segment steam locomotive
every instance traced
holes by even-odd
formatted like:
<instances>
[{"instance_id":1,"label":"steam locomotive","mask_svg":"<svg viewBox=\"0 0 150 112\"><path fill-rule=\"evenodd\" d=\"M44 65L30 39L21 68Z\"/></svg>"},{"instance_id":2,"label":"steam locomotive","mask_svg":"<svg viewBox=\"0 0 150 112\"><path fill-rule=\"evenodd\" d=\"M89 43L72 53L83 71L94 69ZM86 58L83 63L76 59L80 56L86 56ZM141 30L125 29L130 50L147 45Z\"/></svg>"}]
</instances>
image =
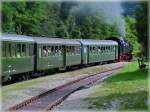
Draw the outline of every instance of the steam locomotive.
<instances>
[{"instance_id":1,"label":"steam locomotive","mask_svg":"<svg viewBox=\"0 0 150 112\"><path fill-rule=\"evenodd\" d=\"M83 66L93 64L97 64L114 62L123 61L130 61L132 58L132 50L131 46L128 41L119 39L114 37L112 37L106 40L102 40L82 39L66 39L50 37L34 37L21 35L11 34L2 34L1 38L2 52L2 58L1 56L2 64L2 82L7 82L5 81L13 80L17 78L28 79L34 75L44 72L47 70L52 70L50 69L58 70L67 69L76 66L80 67Z\"/></svg>"}]
</instances>

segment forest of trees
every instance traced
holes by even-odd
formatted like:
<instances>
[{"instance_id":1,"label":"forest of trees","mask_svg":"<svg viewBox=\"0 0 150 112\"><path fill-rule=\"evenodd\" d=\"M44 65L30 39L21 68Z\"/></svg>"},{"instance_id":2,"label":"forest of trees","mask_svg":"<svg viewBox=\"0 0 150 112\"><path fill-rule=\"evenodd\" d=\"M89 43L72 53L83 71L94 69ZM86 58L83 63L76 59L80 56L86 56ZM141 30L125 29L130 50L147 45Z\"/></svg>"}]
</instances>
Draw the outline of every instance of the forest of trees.
<instances>
[{"instance_id":1,"label":"forest of trees","mask_svg":"<svg viewBox=\"0 0 150 112\"><path fill-rule=\"evenodd\" d=\"M87 9L87 13L83 12L80 12L72 14L70 13L72 9L72 8L76 7L79 3L75 2L3 2L2 7L2 32L7 33L13 33L26 35L41 36L43 35L51 37L52 36L57 36L61 38L83 38L88 39L86 38L99 39L105 39L108 37L114 36L119 37L119 32L117 31L117 27L115 23L113 24L109 24L102 18L100 14L96 14L92 15L88 14L88 10ZM147 10L148 4L146 3L141 3L139 8L135 8L134 13L132 16L127 16L127 15L124 17L126 29L126 33L125 35L127 39L133 46L133 54L137 54L142 51L146 56L147 52L147 48L148 50L147 43L147 39L148 35L147 24L148 18L147 14Z\"/></svg>"}]
</instances>

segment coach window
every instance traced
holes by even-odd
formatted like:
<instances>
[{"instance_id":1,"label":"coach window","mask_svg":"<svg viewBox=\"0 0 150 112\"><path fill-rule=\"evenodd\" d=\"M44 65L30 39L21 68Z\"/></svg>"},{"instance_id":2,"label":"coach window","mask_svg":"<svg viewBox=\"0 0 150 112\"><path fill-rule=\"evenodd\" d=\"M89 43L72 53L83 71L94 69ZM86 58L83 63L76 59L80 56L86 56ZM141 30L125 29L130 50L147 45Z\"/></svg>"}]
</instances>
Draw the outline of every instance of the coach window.
<instances>
[{"instance_id":1,"label":"coach window","mask_svg":"<svg viewBox=\"0 0 150 112\"><path fill-rule=\"evenodd\" d=\"M59 55L62 55L62 46L59 46L59 50L58 51Z\"/></svg>"},{"instance_id":2,"label":"coach window","mask_svg":"<svg viewBox=\"0 0 150 112\"><path fill-rule=\"evenodd\" d=\"M71 53L71 46L68 46L67 53L69 56Z\"/></svg>"},{"instance_id":3,"label":"coach window","mask_svg":"<svg viewBox=\"0 0 150 112\"><path fill-rule=\"evenodd\" d=\"M99 45L98 49L98 53L101 53L101 47Z\"/></svg>"},{"instance_id":4,"label":"coach window","mask_svg":"<svg viewBox=\"0 0 150 112\"><path fill-rule=\"evenodd\" d=\"M107 46L107 52L109 52L109 46Z\"/></svg>"},{"instance_id":5,"label":"coach window","mask_svg":"<svg viewBox=\"0 0 150 112\"><path fill-rule=\"evenodd\" d=\"M74 49L73 48L75 47L71 46L70 49L71 49L70 54L71 55L73 55Z\"/></svg>"},{"instance_id":6,"label":"coach window","mask_svg":"<svg viewBox=\"0 0 150 112\"><path fill-rule=\"evenodd\" d=\"M93 45L92 49L92 53L95 53L95 47Z\"/></svg>"},{"instance_id":7,"label":"coach window","mask_svg":"<svg viewBox=\"0 0 150 112\"><path fill-rule=\"evenodd\" d=\"M20 58L21 56L21 44L17 44L17 58Z\"/></svg>"},{"instance_id":8,"label":"coach window","mask_svg":"<svg viewBox=\"0 0 150 112\"><path fill-rule=\"evenodd\" d=\"M112 46L110 46L110 52L112 52L112 49L111 51Z\"/></svg>"},{"instance_id":9,"label":"coach window","mask_svg":"<svg viewBox=\"0 0 150 112\"><path fill-rule=\"evenodd\" d=\"M81 48L82 47L78 46L78 54L82 53L81 52Z\"/></svg>"},{"instance_id":10,"label":"coach window","mask_svg":"<svg viewBox=\"0 0 150 112\"><path fill-rule=\"evenodd\" d=\"M42 52L42 56L45 57L47 56L48 52L46 46L43 46Z\"/></svg>"},{"instance_id":11,"label":"coach window","mask_svg":"<svg viewBox=\"0 0 150 112\"><path fill-rule=\"evenodd\" d=\"M107 46L105 46L105 52L107 52Z\"/></svg>"},{"instance_id":12,"label":"coach window","mask_svg":"<svg viewBox=\"0 0 150 112\"><path fill-rule=\"evenodd\" d=\"M40 45L39 48L39 57L42 57L42 49Z\"/></svg>"},{"instance_id":13,"label":"coach window","mask_svg":"<svg viewBox=\"0 0 150 112\"><path fill-rule=\"evenodd\" d=\"M73 54L72 53L72 46L69 46L69 55Z\"/></svg>"},{"instance_id":14,"label":"coach window","mask_svg":"<svg viewBox=\"0 0 150 112\"><path fill-rule=\"evenodd\" d=\"M97 54L97 46L95 46L95 54Z\"/></svg>"},{"instance_id":15,"label":"coach window","mask_svg":"<svg viewBox=\"0 0 150 112\"><path fill-rule=\"evenodd\" d=\"M72 55L76 54L75 53L75 46L72 46Z\"/></svg>"},{"instance_id":16,"label":"coach window","mask_svg":"<svg viewBox=\"0 0 150 112\"><path fill-rule=\"evenodd\" d=\"M91 53L93 53L94 49L93 45L91 48Z\"/></svg>"},{"instance_id":17,"label":"coach window","mask_svg":"<svg viewBox=\"0 0 150 112\"><path fill-rule=\"evenodd\" d=\"M7 43L6 47L6 51L7 55L6 53L7 57L11 57L11 44L9 43Z\"/></svg>"},{"instance_id":18,"label":"coach window","mask_svg":"<svg viewBox=\"0 0 150 112\"><path fill-rule=\"evenodd\" d=\"M114 53L114 46L112 46L112 50Z\"/></svg>"},{"instance_id":19,"label":"coach window","mask_svg":"<svg viewBox=\"0 0 150 112\"><path fill-rule=\"evenodd\" d=\"M26 44L26 56L29 56L29 44Z\"/></svg>"},{"instance_id":20,"label":"coach window","mask_svg":"<svg viewBox=\"0 0 150 112\"><path fill-rule=\"evenodd\" d=\"M97 54L97 46L95 46L95 54Z\"/></svg>"},{"instance_id":21,"label":"coach window","mask_svg":"<svg viewBox=\"0 0 150 112\"><path fill-rule=\"evenodd\" d=\"M109 46L107 46L107 52L109 52Z\"/></svg>"},{"instance_id":22,"label":"coach window","mask_svg":"<svg viewBox=\"0 0 150 112\"><path fill-rule=\"evenodd\" d=\"M93 49L92 45L91 47L90 45L90 53L92 53Z\"/></svg>"},{"instance_id":23,"label":"coach window","mask_svg":"<svg viewBox=\"0 0 150 112\"><path fill-rule=\"evenodd\" d=\"M71 55L72 53L72 47L70 45L69 48L68 54Z\"/></svg>"},{"instance_id":24,"label":"coach window","mask_svg":"<svg viewBox=\"0 0 150 112\"><path fill-rule=\"evenodd\" d=\"M22 56L26 56L26 45L24 44L22 44Z\"/></svg>"},{"instance_id":25,"label":"coach window","mask_svg":"<svg viewBox=\"0 0 150 112\"><path fill-rule=\"evenodd\" d=\"M113 51L115 51L115 46L113 46Z\"/></svg>"},{"instance_id":26,"label":"coach window","mask_svg":"<svg viewBox=\"0 0 150 112\"><path fill-rule=\"evenodd\" d=\"M96 54L100 53L99 52L99 47L97 45L96 50Z\"/></svg>"},{"instance_id":27,"label":"coach window","mask_svg":"<svg viewBox=\"0 0 150 112\"><path fill-rule=\"evenodd\" d=\"M80 47L78 46L76 46L76 53L79 54L80 54Z\"/></svg>"},{"instance_id":28,"label":"coach window","mask_svg":"<svg viewBox=\"0 0 150 112\"><path fill-rule=\"evenodd\" d=\"M55 55L59 54L58 53L58 46L55 46Z\"/></svg>"},{"instance_id":29,"label":"coach window","mask_svg":"<svg viewBox=\"0 0 150 112\"><path fill-rule=\"evenodd\" d=\"M66 46L66 51L67 55L69 51L69 47L67 46Z\"/></svg>"},{"instance_id":30,"label":"coach window","mask_svg":"<svg viewBox=\"0 0 150 112\"><path fill-rule=\"evenodd\" d=\"M93 47L91 45L90 50L92 54L93 51Z\"/></svg>"},{"instance_id":31,"label":"coach window","mask_svg":"<svg viewBox=\"0 0 150 112\"><path fill-rule=\"evenodd\" d=\"M76 46L73 46L73 53L76 54Z\"/></svg>"},{"instance_id":32,"label":"coach window","mask_svg":"<svg viewBox=\"0 0 150 112\"><path fill-rule=\"evenodd\" d=\"M90 53L92 53L92 47L90 45Z\"/></svg>"},{"instance_id":33,"label":"coach window","mask_svg":"<svg viewBox=\"0 0 150 112\"><path fill-rule=\"evenodd\" d=\"M78 50L77 52L78 46L76 46L75 45L74 50L75 55L78 54Z\"/></svg>"},{"instance_id":34,"label":"coach window","mask_svg":"<svg viewBox=\"0 0 150 112\"><path fill-rule=\"evenodd\" d=\"M75 46L75 52L74 50L75 54L78 54L78 46Z\"/></svg>"},{"instance_id":35,"label":"coach window","mask_svg":"<svg viewBox=\"0 0 150 112\"><path fill-rule=\"evenodd\" d=\"M110 49L111 46L109 46L108 48L109 54L111 52Z\"/></svg>"},{"instance_id":36,"label":"coach window","mask_svg":"<svg viewBox=\"0 0 150 112\"><path fill-rule=\"evenodd\" d=\"M103 47L101 45L101 53L103 53L103 48L102 50Z\"/></svg>"},{"instance_id":37,"label":"coach window","mask_svg":"<svg viewBox=\"0 0 150 112\"><path fill-rule=\"evenodd\" d=\"M48 54L49 57L51 54L51 46L47 46Z\"/></svg>"},{"instance_id":38,"label":"coach window","mask_svg":"<svg viewBox=\"0 0 150 112\"><path fill-rule=\"evenodd\" d=\"M113 46L111 46L111 52L113 52Z\"/></svg>"},{"instance_id":39,"label":"coach window","mask_svg":"<svg viewBox=\"0 0 150 112\"><path fill-rule=\"evenodd\" d=\"M107 46L107 52L109 52L109 46Z\"/></svg>"},{"instance_id":40,"label":"coach window","mask_svg":"<svg viewBox=\"0 0 150 112\"><path fill-rule=\"evenodd\" d=\"M105 46L103 46L103 54L105 51Z\"/></svg>"},{"instance_id":41,"label":"coach window","mask_svg":"<svg viewBox=\"0 0 150 112\"><path fill-rule=\"evenodd\" d=\"M5 57L6 57L6 45L3 41L2 46L2 56Z\"/></svg>"},{"instance_id":42,"label":"coach window","mask_svg":"<svg viewBox=\"0 0 150 112\"><path fill-rule=\"evenodd\" d=\"M73 53L73 46L70 46L70 55L74 54Z\"/></svg>"},{"instance_id":43,"label":"coach window","mask_svg":"<svg viewBox=\"0 0 150 112\"><path fill-rule=\"evenodd\" d=\"M33 56L33 45L31 44L29 44L29 56Z\"/></svg>"},{"instance_id":44,"label":"coach window","mask_svg":"<svg viewBox=\"0 0 150 112\"><path fill-rule=\"evenodd\" d=\"M105 51L105 46L103 46L103 54Z\"/></svg>"},{"instance_id":45,"label":"coach window","mask_svg":"<svg viewBox=\"0 0 150 112\"><path fill-rule=\"evenodd\" d=\"M99 52L99 47L97 45L96 50L97 55Z\"/></svg>"},{"instance_id":46,"label":"coach window","mask_svg":"<svg viewBox=\"0 0 150 112\"><path fill-rule=\"evenodd\" d=\"M69 55L70 53L70 49L71 51L70 46L67 46L66 49L67 54Z\"/></svg>"},{"instance_id":47,"label":"coach window","mask_svg":"<svg viewBox=\"0 0 150 112\"><path fill-rule=\"evenodd\" d=\"M60 46L57 46L57 55L60 55Z\"/></svg>"},{"instance_id":48,"label":"coach window","mask_svg":"<svg viewBox=\"0 0 150 112\"><path fill-rule=\"evenodd\" d=\"M69 49L69 55L72 55L72 46L70 46Z\"/></svg>"},{"instance_id":49,"label":"coach window","mask_svg":"<svg viewBox=\"0 0 150 112\"><path fill-rule=\"evenodd\" d=\"M51 46L51 55L54 55L54 46Z\"/></svg>"},{"instance_id":50,"label":"coach window","mask_svg":"<svg viewBox=\"0 0 150 112\"><path fill-rule=\"evenodd\" d=\"M61 55L62 51L62 50L61 46L58 46L58 55Z\"/></svg>"},{"instance_id":51,"label":"coach window","mask_svg":"<svg viewBox=\"0 0 150 112\"><path fill-rule=\"evenodd\" d=\"M13 42L12 47L12 57L16 57L16 46Z\"/></svg>"}]
</instances>

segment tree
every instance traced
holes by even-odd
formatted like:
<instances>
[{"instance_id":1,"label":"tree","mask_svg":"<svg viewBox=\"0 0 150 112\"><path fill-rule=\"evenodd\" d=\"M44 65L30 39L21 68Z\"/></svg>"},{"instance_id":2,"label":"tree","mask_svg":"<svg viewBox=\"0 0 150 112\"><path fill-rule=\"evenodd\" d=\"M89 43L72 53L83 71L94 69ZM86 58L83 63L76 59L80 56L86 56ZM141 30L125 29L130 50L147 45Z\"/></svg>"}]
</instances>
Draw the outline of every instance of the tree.
<instances>
[{"instance_id":1,"label":"tree","mask_svg":"<svg viewBox=\"0 0 150 112\"><path fill-rule=\"evenodd\" d=\"M125 19L125 21L126 25L125 23L126 33L126 39L130 42L133 47L133 54L136 55L140 52L141 48L141 45L139 44L137 35L136 24L137 23L135 18L130 16L126 16Z\"/></svg>"},{"instance_id":2,"label":"tree","mask_svg":"<svg viewBox=\"0 0 150 112\"><path fill-rule=\"evenodd\" d=\"M12 32L18 34L31 35L35 36L39 36L43 35L52 37L53 35L56 36L68 38L82 38L86 39L90 38L97 39L104 39L111 36L118 36L118 33L115 25L111 25L105 22L100 13L93 13L91 8L90 7L86 7L86 11L90 13L85 13L85 9L84 11L78 10L73 10L74 8L77 9L78 3L79 2L68 2L64 1L60 2L30 2L22 1L20 2L3 2L2 13L2 28L3 32Z\"/></svg>"},{"instance_id":3,"label":"tree","mask_svg":"<svg viewBox=\"0 0 150 112\"><path fill-rule=\"evenodd\" d=\"M142 2L141 5L141 7L137 8L135 14L136 12L135 17L137 22L136 23L136 28L138 36L138 41L141 43L142 47L142 52L147 58L148 56L148 3L146 2Z\"/></svg>"},{"instance_id":4,"label":"tree","mask_svg":"<svg viewBox=\"0 0 150 112\"><path fill-rule=\"evenodd\" d=\"M40 26L42 22L46 19L43 8L43 5L37 2L25 2L21 1L23 2L4 2L2 6L3 6L2 11L2 17L3 15L2 24L2 28L4 32L8 32L12 31L18 34L31 34L38 35L40 32Z\"/></svg>"},{"instance_id":5,"label":"tree","mask_svg":"<svg viewBox=\"0 0 150 112\"><path fill-rule=\"evenodd\" d=\"M3 4L2 7L2 32L15 32L14 26L15 28L15 23L14 18L13 18L16 11L14 7L13 8L11 3L10 5L9 1L7 4L7 2Z\"/></svg>"}]
</instances>

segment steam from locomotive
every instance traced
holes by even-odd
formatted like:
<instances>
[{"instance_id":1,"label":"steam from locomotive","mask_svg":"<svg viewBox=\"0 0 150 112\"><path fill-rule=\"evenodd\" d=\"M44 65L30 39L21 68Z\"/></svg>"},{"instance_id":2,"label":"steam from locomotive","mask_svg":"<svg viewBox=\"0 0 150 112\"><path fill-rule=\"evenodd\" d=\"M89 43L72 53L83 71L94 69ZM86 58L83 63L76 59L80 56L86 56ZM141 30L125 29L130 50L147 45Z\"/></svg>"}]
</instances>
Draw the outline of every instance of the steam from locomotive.
<instances>
[{"instance_id":1,"label":"steam from locomotive","mask_svg":"<svg viewBox=\"0 0 150 112\"><path fill-rule=\"evenodd\" d=\"M117 27L118 32L119 32L121 37L125 37L125 22L123 18L123 13L124 11L121 3L117 2L107 3L109 2L86 2L88 3L82 2L78 2L78 4L76 6L72 7L71 11L70 9L70 14L80 13L81 12L88 15L95 15L100 14L102 16L103 20L105 20L108 24L112 24L111 25L115 23Z\"/></svg>"}]
</instances>

